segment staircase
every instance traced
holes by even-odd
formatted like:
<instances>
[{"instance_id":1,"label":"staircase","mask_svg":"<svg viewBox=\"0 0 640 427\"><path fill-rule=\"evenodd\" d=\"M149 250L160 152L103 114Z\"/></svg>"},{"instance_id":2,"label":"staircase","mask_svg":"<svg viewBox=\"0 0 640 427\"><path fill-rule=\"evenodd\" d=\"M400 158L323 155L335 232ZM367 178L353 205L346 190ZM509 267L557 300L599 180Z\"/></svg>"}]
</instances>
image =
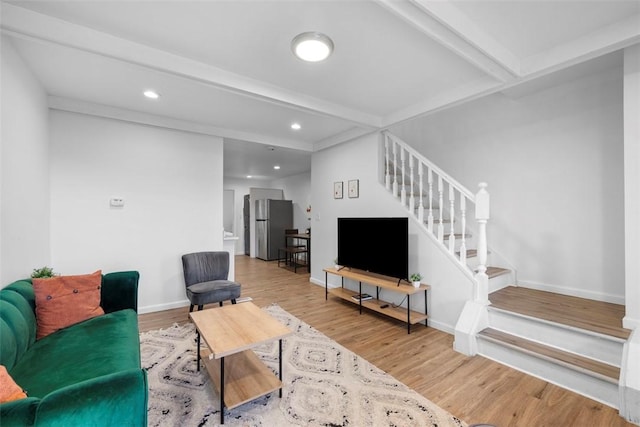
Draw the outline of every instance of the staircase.
<instances>
[{"instance_id":1,"label":"staircase","mask_svg":"<svg viewBox=\"0 0 640 427\"><path fill-rule=\"evenodd\" d=\"M478 333L478 354L515 368L618 409L620 399L618 386L624 345L632 332L621 327L624 307L613 304L529 289L510 286L491 294L488 309L488 326Z\"/></svg>"},{"instance_id":2,"label":"staircase","mask_svg":"<svg viewBox=\"0 0 640 427\"><path fill-rule=\"evenodd\" d=\"M473 281L483 265L488 281L488 291L495 291L516 282L515 269L502 257L495 252L486 248L478 250L478 245L486 244L486 240L478 236L483 230L479 227L473 227L466 213L476 206L476 196L411 147L389 132L384 132L385 140L385 188L407 209L410 218L417 222L430 237L438 242L441 247L463 270ZM480 197L488 197L485 184L481 184Z\"/></svg>"},{"instance_id":3,"label":"staircase","mask_svg":"<svg viewBox=\"0 0 640 427\"><path fill-rule=\"evenodd\" d=\"M506 259L487 246L485 226L489 218L489 197L485 184L480 184L480 191L475 195L394 135L384 131L385 173L384 182L387 189L407 210L409 214L423 229L428 237L437 241L440 247L475 283L474 298L466 304L456 326L455 349L469 355L481 355L616 408L620 407L620 374L624 348L631 332L620 327L623 313L618 316L614 313L620 306L512 286L516 283L516 272ZM475 207L475 222L468 221L468 209Z\"/></svg>"}]
</instances>

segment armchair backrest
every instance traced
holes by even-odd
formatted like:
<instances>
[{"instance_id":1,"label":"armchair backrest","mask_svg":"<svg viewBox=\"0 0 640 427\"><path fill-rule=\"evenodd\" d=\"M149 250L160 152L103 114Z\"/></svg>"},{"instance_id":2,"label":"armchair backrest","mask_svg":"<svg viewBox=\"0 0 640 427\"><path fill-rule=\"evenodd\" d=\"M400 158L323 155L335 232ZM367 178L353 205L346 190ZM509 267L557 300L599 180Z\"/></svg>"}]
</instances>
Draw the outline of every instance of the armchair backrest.
<instances>
[{"instance_id":1,"label":"armchair backrest","mask_svg":"<svg viewBox=\"0 0 640 427\"><path fill-rule=\"evenodd\" d=\"M208 252L201 252L186 254L182 256L184 278L186 287L198 283L216 280L227 280L229 271L229 253L225 251L212 251Z\"/></svg>"}]
</instances>

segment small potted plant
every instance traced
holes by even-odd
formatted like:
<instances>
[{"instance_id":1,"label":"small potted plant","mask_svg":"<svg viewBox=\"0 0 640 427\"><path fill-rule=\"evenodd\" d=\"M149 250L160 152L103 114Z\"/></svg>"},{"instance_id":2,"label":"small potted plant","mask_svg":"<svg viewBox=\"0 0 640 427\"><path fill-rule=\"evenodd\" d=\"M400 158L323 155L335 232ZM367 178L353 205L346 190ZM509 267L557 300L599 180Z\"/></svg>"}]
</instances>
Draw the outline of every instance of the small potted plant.
<instances>
[{"instance_id":1,"label":"small potted plant","mask_svg":"<svg viewBox=\"0 0 640 427\"><path fill-rule=\"evenodd\" d=\"M31 275L31 278L50 278L55 276L56 275L53 270L52 268L45 266L43 267L38 269L34 269Z\"/></svg>"},{"instance_id":2,"label":"small potted plant","mask_svg":"<svg viewBox=\"0 0 640 427\"><path fill-rule=\"evenodd\" d=\"M338 263L338 258L336 258L338 257L334 258L334 265L335 269L340 269L341 266Z\"/></svg>"},{"instance_id":3,"label":"small potted plant","mask_svg":"<svg viewBox=\"0 0 640 427\"><path fill-rule=\"evenodd\" d=\"M420 273L412 273L410 277L410 281L412 282L413 286L417 288L420 287L421 283L422 275L421 277Z\"/></svg>"}]
</instances>

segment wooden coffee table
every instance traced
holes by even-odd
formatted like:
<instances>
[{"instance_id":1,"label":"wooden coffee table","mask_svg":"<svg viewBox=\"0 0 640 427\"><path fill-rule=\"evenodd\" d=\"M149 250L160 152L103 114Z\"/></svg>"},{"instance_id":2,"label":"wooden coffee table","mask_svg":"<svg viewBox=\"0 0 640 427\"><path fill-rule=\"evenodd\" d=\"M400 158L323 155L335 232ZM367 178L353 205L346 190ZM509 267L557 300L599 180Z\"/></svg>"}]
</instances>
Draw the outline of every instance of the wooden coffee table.
<instances>
[{"instance_id":1,"label":"wooden coffee table","mask_svg":"<svg viewBox=\"0 0 640 427\"><path fill-rule=\"evenodd\" d=\"M293 332L252 302L245 302L189 313L198 333L198 371L202 360L220 395L220 422L224 425L224 408L231 409L268 393L279 390L279 396L282 397L282 339ZM259 345L270 342L279 339L279 377L275 376L269 368L263 364L251 349ZM208 349L200 349L200 336L206 342Z\"/></svg>"}]
</instances>

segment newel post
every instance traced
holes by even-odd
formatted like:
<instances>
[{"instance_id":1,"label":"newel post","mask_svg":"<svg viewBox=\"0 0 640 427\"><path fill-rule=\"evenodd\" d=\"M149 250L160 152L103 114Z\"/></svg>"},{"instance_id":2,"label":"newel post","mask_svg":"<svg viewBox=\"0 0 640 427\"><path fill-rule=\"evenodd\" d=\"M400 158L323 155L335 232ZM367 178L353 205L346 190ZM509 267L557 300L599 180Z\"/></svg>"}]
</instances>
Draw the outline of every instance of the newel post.
<instances>
[{"instance_id":1,"label":"newel post","mask_svg":"<svg viewBox=\"0 0 640 427\"><path fill-rule=\"evenodd\" d=\"M474 296L474 300L479 303L489 305L488 294L488 275L486 274L487 266L487 242L486 227L487 223L490 218L490 196L486 189L488 184L483 182L479 184L479 189L475 197L475 217L478 223L478 243L477 254L479 262L476 276L477 286Z\"/></svg>"}]
</instances>

